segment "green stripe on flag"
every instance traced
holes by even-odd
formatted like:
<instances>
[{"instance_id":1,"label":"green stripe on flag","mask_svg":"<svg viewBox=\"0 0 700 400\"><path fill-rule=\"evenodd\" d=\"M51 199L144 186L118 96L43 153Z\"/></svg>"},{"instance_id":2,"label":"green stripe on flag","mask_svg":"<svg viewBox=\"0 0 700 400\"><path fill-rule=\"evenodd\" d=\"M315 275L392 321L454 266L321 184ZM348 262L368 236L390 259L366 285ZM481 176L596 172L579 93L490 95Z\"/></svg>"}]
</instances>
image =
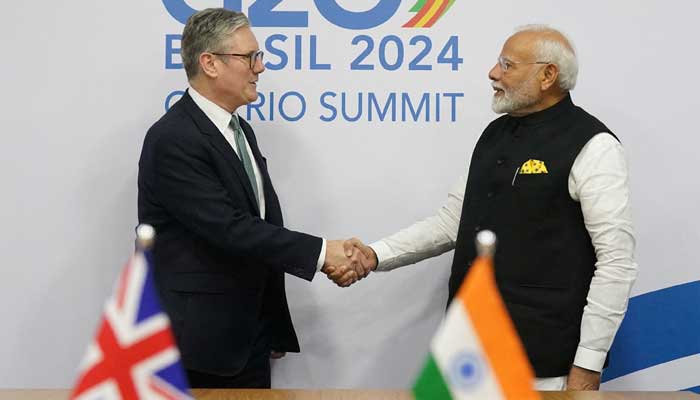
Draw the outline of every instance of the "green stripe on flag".
<instances>
[{"instance_id":1,"label":"green stripe on flag","mask_svg":"<svg viewBox=\"0 0 700 400\"><path fill-rule=\"evenodd\" d=\"M420 375L414 385L413 390L414 398L417 400L450 400L452 399L446 383L439 368L431 354L430 354Z\"/></svg>"},{"instance_id":2,"label":"green stripe on flag","mask_svg":"<svg viewBox=\"0 0 700 400\"><path fill-rule=\"evenodd\" d=\"M418 0L414 6L408 11L411 12L416 12L420 10L425 5L427 0Z\"/></svg>"}]
</instances>

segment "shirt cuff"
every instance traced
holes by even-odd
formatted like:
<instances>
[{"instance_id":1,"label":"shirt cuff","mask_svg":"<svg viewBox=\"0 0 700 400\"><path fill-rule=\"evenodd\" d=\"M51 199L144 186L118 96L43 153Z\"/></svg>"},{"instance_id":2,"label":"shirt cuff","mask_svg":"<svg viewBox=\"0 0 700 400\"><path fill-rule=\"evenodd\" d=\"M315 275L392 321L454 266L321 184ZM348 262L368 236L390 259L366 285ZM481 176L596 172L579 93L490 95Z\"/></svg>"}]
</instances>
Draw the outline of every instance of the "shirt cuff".
<instances>
[{"instance_id":1,"label":"shirt cuff","mask_svg":"<svg viewBox=\"0 0 700 400\"><path fill-rule=\"evenodd\" d=\"M573 364L578 367L598 372L601 372L607 356L607 352L598 351L589 349L579 346L577 350Z\"/></svg>"},{"instance_id":2,"label":"shirt cuff","mask_svg":"<svg viewBox=\"0 0 700 400\"><path fill-rule=\"evenodd\" d=\"M325 263L326 253L326 239L322 238L322 245L318 259L317 263L316 272L320 271L323 267Z\"/></svg>"},{"instance_id":3,"label":"shirt cuff","mask_svg":"<svg viewBox=\"0 0 700 400\"><path fill-rule=\"evenodd\" d=\"M390 269L389 261L391 257L391 251L388 245L382 241L378 241L368 245L376 253L378 263L375 271L386 271Z\"/></svg>"}]
</instances>

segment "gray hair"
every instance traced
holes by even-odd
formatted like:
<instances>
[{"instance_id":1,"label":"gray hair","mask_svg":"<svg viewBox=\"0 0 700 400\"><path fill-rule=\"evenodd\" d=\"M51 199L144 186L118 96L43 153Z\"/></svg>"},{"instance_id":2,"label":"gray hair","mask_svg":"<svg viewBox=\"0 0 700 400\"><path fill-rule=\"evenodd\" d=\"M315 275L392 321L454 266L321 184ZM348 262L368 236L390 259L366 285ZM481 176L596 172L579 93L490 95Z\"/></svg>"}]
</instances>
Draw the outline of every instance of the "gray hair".
<instances>
[{"instance_id":1,"label":"gray hair","mask_svg":"<svg viewBox=\"0 0 700 400\"><path fill-rule=\"evenodd\" d=\"M552 36L544 35L539 39L536 45L537 61L545 61L557 65L559 70L559 74L557 82L559 87L564 91L569 91L573 90L576 84L579 67L575 49L573 44L569 38L561 32L546 25L536 24L531 25L527 25L517 28L515 32L533 32L548 33L561 36L566 41L564 42L554 39Z\"/></svg>"},{"instance_id":2,"label":"gray hair","mask_svg":"<svg viewBox=\"0 0 700 400\"><path fill-rule=\"evenodd\" d=\"M196 13L189 17L183 31L181 42L181 55L188 80L192 80L199 73L199 56L204 52L224 52L223 45L223 41L231 34L240 28L250 26L249 21L245 14L221 8L207 8Z\"/></svg>"}]
</instances>

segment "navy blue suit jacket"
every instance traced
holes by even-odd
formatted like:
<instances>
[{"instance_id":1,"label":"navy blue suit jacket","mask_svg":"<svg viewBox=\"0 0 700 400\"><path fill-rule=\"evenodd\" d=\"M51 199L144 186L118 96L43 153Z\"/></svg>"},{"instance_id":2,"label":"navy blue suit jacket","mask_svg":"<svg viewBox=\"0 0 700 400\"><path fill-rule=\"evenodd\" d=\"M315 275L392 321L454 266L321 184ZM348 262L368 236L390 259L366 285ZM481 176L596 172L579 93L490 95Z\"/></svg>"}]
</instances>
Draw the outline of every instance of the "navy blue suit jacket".
<instances>
[{"instance_id":1,"label":"navy blue suit jacket","mask_svg":"<svg viewBox=\"0 0 700 400\"><path fill-rule=\"evenodd\" d=\"M139 164L138 189L138 222L152 224L157 234L153 252L155 278L163 307L170 317L185 368L217 374L234 374L245 366L256 338L264 328L271 341L271 348L276 351L299 352L299 346L288 309L284 284L284 272L309 280L314 276L322 243L320 238L284 228L280 205L268 173L266 160L260 152L252 128L243 120L241 124L264 181L266 216L261 220L254 192L239 158L221 133L186 92L183 97L158 121L150 128L145 138Z\"/></svg>"}]
</instances>

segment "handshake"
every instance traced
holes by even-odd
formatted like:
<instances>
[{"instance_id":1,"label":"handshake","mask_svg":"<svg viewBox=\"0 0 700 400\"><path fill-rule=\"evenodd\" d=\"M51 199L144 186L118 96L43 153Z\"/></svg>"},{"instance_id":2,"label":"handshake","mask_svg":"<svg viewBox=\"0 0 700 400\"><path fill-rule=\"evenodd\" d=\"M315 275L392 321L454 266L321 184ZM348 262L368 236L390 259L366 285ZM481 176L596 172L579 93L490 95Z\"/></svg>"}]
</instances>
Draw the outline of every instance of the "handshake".
<instances>
[{"instance_id":1,"label":"handshake","mask_svg":"<svg viewBox=\"0 0 700 400\"><path fill-rule=\"evenodd\" d=\"M376 255L373 250L358 239L354 238L346 240L331 240L327 241L325 263L321 271L325 273L334 283L341 287L347 287L367 276L372 271L377 268L378 260Z\"/></svg>"}]
</instances>

